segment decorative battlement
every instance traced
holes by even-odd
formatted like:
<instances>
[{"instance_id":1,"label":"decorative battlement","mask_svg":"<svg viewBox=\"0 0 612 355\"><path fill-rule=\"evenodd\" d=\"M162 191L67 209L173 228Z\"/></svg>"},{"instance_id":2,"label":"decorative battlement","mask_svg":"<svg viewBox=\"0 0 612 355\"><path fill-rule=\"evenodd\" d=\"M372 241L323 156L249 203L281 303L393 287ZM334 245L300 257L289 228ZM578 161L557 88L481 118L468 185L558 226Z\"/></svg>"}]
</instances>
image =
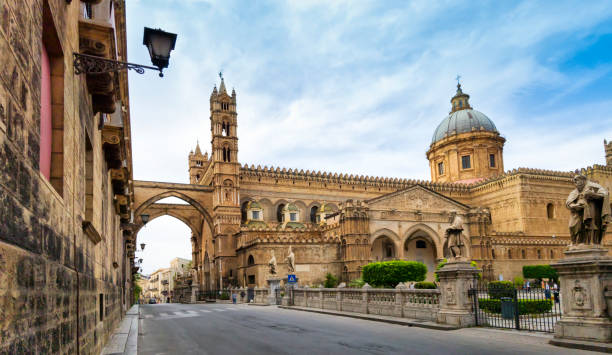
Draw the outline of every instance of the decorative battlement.
<instances>
[{"instance_id":1,"label":"decorative battlement","mask_svg":"<svg viewBox=\"0 0 612 355\"><path fill-rule=\"evenodd\" d=\"M604 139L604 145L606 161L606 165L612 167L612 141L610 142L606 142L608 141Z\"/></svg>"}]
</instances>

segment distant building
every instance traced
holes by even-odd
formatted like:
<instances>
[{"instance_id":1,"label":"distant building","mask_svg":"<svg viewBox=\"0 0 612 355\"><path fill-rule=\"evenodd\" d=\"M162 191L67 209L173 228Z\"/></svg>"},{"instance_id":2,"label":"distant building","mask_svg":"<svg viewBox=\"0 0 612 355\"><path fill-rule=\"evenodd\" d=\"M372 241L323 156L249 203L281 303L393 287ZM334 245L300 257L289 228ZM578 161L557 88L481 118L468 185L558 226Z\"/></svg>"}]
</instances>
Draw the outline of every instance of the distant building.
<instances>
[{"instance_id":1,"label":"distant building","mask_svg":"<svg viewBox=\"0 0 612 355\"><path fill-rule=\"evenodd\" d=\"M180 258L178 257L171 260L169 268L162 268L155 271L151 274L146 287L146 292L145 294L147 298L155 298L158 302L163 303L171 302L174 291L175 280L177 275L189 274L189 268L191 264L191 260Z\"/></svg>"}]
</instances>

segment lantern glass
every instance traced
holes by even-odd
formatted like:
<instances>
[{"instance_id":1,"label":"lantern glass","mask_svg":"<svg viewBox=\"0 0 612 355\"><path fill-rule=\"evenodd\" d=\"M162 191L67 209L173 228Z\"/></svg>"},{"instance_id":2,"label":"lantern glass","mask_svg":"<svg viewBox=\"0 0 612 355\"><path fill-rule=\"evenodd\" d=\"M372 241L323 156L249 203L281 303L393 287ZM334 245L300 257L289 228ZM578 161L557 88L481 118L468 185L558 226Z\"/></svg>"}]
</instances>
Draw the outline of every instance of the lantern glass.
<instances>
[{"instance_id":1,"label":"lantern glass","mask_svg":"<svg viewBox=\"0 0 612 355\"><path fill-rule=\"evenodd\" d=\"M147 214L142 214L140 215L142 223L145 224L149 221L149 215Z\"/></svg>"},{"instance_id":2,"label":"lantern glass","mask_svg":"<svg viewBox=\"0 0 612 355\"><path fill-rule=\"evenodd\" d=\"M145 246L145 243L141 243L140 246L141 246L141 250L144 250Z\"/></svg>"},{"instance_id":3,"label":"lantern glass","mask_svg":"<svg viewBox=\"0 0 612 355\"><path fill-rule=\"evenodd\" d=\"M174 49L176 41L177 35L172 33L166 32L160 29L153 29L145 27L143 39L143 44L148 48L152 63L160 69L167 68L169 64L170 52Z\"/></svg>"}]
</instances>

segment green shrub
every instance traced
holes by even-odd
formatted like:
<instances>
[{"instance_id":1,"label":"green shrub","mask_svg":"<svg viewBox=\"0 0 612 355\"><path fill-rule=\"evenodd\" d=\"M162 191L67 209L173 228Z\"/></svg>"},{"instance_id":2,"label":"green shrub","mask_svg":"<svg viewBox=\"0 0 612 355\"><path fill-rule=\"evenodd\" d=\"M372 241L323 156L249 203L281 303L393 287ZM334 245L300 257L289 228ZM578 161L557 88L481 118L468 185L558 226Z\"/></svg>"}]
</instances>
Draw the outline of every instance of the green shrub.
<instances>
[{"instance_id":1,"label":"green shrub","mask_svg":"<svg viewBox=\"0 0 612 355\"><path fill-rule=\"evenodd\" d=\"M523 277L518 276L516 277L515 277L513 282L515 287L516 288L520 288L524 285L524 281L525 282Z\"/></svg>"},{"instance_id":2,"label":"green shrub","mask_svg":"<svg viewBox=\"0 0 612 355\"><path fill-rule=\"evenodd\" d=\"M338 279L330 273L327 273L325 278L324 285L325 288L332 288L336 287L338 283Z\"/></svg>"},{"instance_id":3,"label":"green shrub","mask_svg":"<svg viewBox=\"0 0 612 355\"><path fill-rule=\"evenodd\" d=\"M503 297L513 297L515 292L514 285L512 281L493 281L488 284L489 297L492 299L499 299Z\"/></svg>"},{"instance_id":4,"label":"green shrub","mask_svg":"<svg viewBox=\"0 0 612 355\"><path fill-rule=\"evenodd\" d=\"M222 292L219 298L221 300L229 300L230 298L230 297L229 293L224 291L225 292Z\"/></svg>"},{"instance_id":5,"label":"green shrub","mask_svg":"<svg viewBox=\"0 0 612 355\"><path fill-rule=\"evenodd\" d=\"M395 287L399 282L414 281L422 281L425 279L427 272L427 267L422 263L414 261L388 261L371 263L363 267L363 280L372 286Z\"/></svg>"},{"instance_id":6,"label":"green shrub","mask_svg":"<svg viewBox=\"0 0 612 355\"><path fill-rule=\"evenodd\" d=\"M348 287L353 288L362 288L365 283L365 282L362 278L358 278L349 282Z\"/></svg>"},{"instance_id":7,"label":"green shrub","mask_svg":"<svg viewBox=\"0 0 612 355\"><path fill-rule=\"evenodd\" d=\"M432 282L426 282L422 281L424 282L418 282L414 284L414 288L417 289L435 289L438 287Z\"/></svg>"},{"instance_id":8,"label":"green shrub","mask_svg":"<svg viewBox=\"0 0 612 355\"><path fill-rule=\"evenodd\" d=\"M443 259L436 267L436 272L434 272L435 281L438 282L439 282L439 277L437 273L437 271L443 267L447 263L447 259ZM475 261L471 261L470 264L473 267L478 268L478 266L476 262ZM478 279L481 279L482 275L482 273L479 273L478 275Z\"/></svg>"},{"instance_id":9,"label":"green shrub","mask_svg":"<svg viewBox=\"0 0 612 355\"><path fill-rule=\"evenodd\" d=\"M523 276L528 279L541 279L546 278L551 279L558 280L558 276L557 272L554 268L549 265L524 265L523 268Z\"/></svg>"},{"instance_id":10,"label":"green shrub","mask_svg":"<svg viewBox=\"0 0 612 355\"><path fill-rule=\"evenodd\" d=\"M549 312L552 310L553 302L552 300L518 300L519 315L532 314L537 314ZM479 299L479 308L486 312L491 313L501 313L501 305L502 301L499 299Z\"/></svg>"}]
</instances>

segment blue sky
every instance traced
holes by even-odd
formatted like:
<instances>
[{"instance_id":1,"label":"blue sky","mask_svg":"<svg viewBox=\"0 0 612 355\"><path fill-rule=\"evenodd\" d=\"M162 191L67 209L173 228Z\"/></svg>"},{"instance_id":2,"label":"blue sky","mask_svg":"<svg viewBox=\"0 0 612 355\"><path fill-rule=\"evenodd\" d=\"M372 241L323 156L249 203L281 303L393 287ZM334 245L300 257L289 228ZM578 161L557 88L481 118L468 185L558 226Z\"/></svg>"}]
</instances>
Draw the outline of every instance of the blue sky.
<instances>
[{"instance_id":1,"label":"blue sky","mask_svg":"<svg viewBox=\"0 0 612 355\"><path fill-rule=\"evenodd\" d=\"M529 167L558 170L570 170L604 162L603 139L612 140L612 1L565 2L463 1L265 1L129 0L127 6L129 61L149 64L148 54L142 43L143 26L158 27L179 35L166 75L162 80L152 72L144 75L130 74L130 92L135 179L187 182L187 155L199 139L203 150L210 150L209 95L222 69L227 86L237 90L238 111L239 159L241 163L370 175L429 179L429 169L425 154L435 128L449 112L457 74L461 74L464 91L471 95L471 105L491 118L507 140L504 153L505 168ZM139 236L161 246L161 239L174 241L163 252L145 259L145 269L162 266L174 256L190 256L189 231L182 223L167 217L154 221Z\"/></svg>"}]
</instances>

